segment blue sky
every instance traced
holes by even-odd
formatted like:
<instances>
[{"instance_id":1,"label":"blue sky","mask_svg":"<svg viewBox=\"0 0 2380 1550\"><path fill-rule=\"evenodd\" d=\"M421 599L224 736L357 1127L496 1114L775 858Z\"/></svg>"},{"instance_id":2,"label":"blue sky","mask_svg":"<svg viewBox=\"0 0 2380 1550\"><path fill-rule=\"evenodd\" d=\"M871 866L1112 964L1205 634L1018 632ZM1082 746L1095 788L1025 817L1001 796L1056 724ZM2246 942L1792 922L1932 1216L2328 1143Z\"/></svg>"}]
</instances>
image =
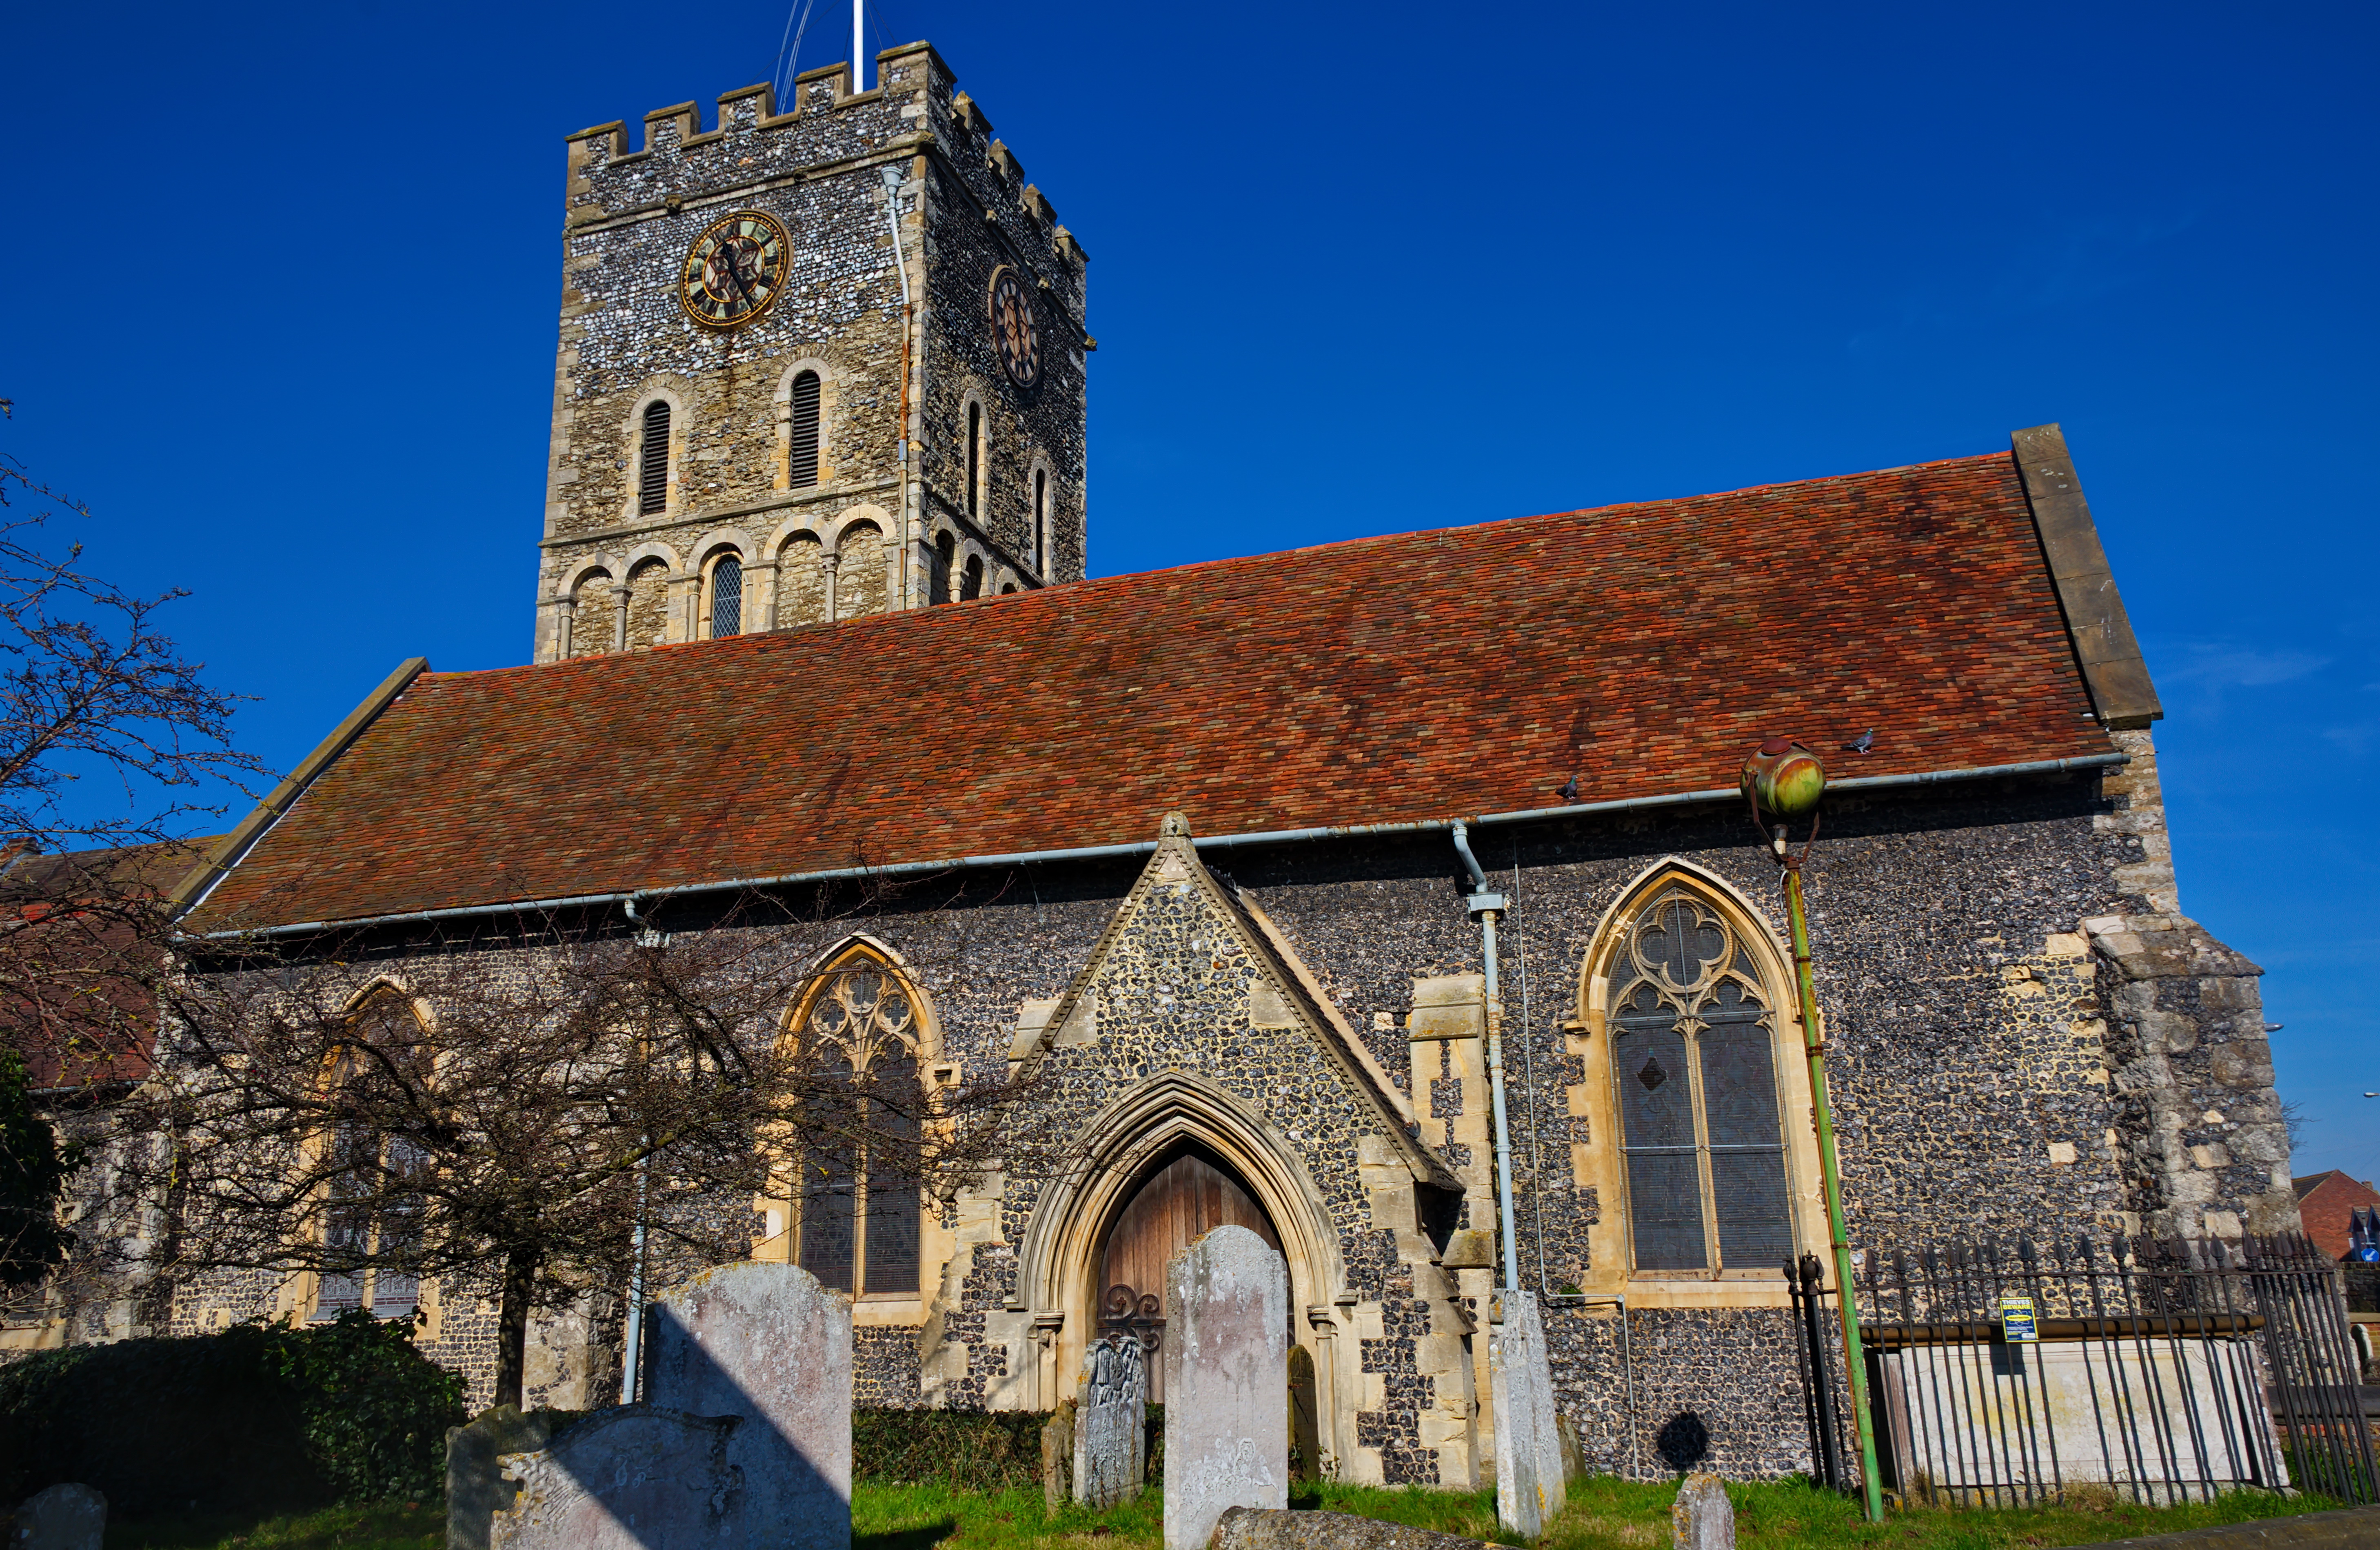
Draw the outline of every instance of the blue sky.
<instances>
[{"instance_id":1,"label":"blue sky","mask_svg":"<svg viewBox=\"0 0 2380 1550\"><path fill-rule=\"evenodd\" d=\"M2002 448L2012 427L2063 421L2169 714L2158 731L2186 909L2263 964L2282 1088L2313 1120L2299 1166L2380 1175L2380 804L2362 783L2380 748L2380 612L2374 605L2375 12L2368 6L941 6L901 0L869 40L931 38L1091 254L1093 571L1103 574L1359 535L1896 465ZM458 669L526 660L549 408L565 132L769 78L787 17L772 4L459 6L416 6L9 7L0 22L11 123L8 234L0 243L0 394L18 403L4 445L101 513L84 534L97 567L135 588L190 587L175 629L225 685L259 697L241 715L249 746L285 768L404 655ZM820 0L800 64L845 58L849 8Z\"/></svg>"}]
</instances>

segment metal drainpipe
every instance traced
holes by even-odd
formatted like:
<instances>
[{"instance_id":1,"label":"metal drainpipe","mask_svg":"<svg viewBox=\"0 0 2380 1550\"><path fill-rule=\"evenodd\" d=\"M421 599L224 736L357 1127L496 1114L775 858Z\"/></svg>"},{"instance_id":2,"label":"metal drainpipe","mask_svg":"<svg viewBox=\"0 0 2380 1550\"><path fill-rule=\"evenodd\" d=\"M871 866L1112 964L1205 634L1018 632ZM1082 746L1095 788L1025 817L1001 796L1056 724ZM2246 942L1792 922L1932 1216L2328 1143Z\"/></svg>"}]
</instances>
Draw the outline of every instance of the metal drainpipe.
<instances>
[{"instance_id":1,"label":"metal drainpipe","mask_svg":"<svg viewBox=\"0 0 2380 1550\"><path fill-rule=\"evenodd\" d=\"M1465 900L1467 908L1480 921L1482 930L1487 1056L1494 1128L1493 1139L1502 1251L1503 1290L1518 1290L1516 1236L1512 1190L1507 1107L1503 1074L1496 921L1507 903L1502 896L1487 892L1487 876L1468 845L1466 824L1457 819L1450 829L1453 844L1474 880L1475 891Z\"/></svg>"}]
</instances>

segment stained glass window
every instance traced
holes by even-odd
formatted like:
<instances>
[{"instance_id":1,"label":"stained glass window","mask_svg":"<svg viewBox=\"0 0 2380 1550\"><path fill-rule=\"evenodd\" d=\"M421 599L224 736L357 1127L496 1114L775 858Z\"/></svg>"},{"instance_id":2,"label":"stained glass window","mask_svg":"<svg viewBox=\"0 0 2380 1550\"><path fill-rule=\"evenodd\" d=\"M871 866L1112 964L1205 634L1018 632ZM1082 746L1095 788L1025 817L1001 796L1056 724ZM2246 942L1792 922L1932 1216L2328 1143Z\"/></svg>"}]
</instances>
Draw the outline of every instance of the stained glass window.
<instances>
[{"instance_id":1,"label":"stained glass window","mask_svg":"<svg viewBox=\"0 0 2380 1550\"><path fill-rule=\"evenodd\" d=\"M1769 999L1752 955L1726 917L1705 899L1676 885L1664 889L1629 922L1609 972L1612 991L1607 1017L1636 1269L1642 1271L1772 1270L1789 1257L1793 1243Z\"/></svg>"},{"instance_id":2,"label":"stained glass window","mask_svg":"<svg viewBox=\"0 0 2380 1550\"><path fill-rule=\"evenodd\" d=\"M916 1295L919 1288L920 1195L914 1171L915 1142L924 1099L918 1067L919 1016L906 986L880 962L864 956L844 959L815 986L803 1015L800 1032L817 1053L822 1080L856 1089L839 1117L847 1135L844 1145L816 1148L804 1161L798 1263L833 1290Z\"/></svg>"}]
</instances>

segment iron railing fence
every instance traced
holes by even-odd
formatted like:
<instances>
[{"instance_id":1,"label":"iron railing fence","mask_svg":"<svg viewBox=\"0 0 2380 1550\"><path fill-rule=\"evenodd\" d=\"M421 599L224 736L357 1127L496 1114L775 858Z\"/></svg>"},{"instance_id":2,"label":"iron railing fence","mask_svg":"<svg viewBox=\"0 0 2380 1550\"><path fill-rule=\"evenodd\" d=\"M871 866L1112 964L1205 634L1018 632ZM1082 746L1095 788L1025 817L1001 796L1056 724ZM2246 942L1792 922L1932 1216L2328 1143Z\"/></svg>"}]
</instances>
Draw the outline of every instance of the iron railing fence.
<instances>
[{"instance_id":1,"label":"iron railing fence","mask_svg":"<svg viewBox=\"0 0 2380 1550\"><path fill-rule=\"evenodd\" d=\"M2049 1501L2082 1485L2156 1503L2204 1498L2242 1486L2308 1489L2348 1503L2380 1503L2380 1488L2338 1265L2301 1235L2229 1239L2076 1238L1950 1242L1858 1254L1857 1289L1879 1471L1885 1488L1923 1502L2009 1505ZM1815 1255L1788 1267L1815 1476L1846 1492L1858 1485L1835 1300Z\"/></svg>"}]
</instances>

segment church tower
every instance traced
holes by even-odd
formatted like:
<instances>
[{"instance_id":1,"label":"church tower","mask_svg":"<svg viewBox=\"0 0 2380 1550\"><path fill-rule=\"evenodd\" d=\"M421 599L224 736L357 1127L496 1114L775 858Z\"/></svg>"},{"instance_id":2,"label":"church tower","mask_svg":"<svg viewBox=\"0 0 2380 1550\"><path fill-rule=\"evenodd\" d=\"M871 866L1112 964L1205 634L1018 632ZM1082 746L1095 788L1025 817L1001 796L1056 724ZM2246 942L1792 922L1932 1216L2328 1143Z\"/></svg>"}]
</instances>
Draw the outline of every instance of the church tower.
<instances>
[{"instance_id":1,"label":"church tower","mask_svg":"<svg viewBox=\"0 0 2380 1550\"><path fill-rule=\"evenodd\" d=\"M534 650L538 662L828 622L1081 579L1086 561L1086 255L937 54L922 42L880 53L876 88L855 92L844 64L803 74L784 113L766 84L725 94L707 132L692 102L648 114L638 151L619 122L583 130L568 140L562 305Z\"/></svg>"}]
</instances>

